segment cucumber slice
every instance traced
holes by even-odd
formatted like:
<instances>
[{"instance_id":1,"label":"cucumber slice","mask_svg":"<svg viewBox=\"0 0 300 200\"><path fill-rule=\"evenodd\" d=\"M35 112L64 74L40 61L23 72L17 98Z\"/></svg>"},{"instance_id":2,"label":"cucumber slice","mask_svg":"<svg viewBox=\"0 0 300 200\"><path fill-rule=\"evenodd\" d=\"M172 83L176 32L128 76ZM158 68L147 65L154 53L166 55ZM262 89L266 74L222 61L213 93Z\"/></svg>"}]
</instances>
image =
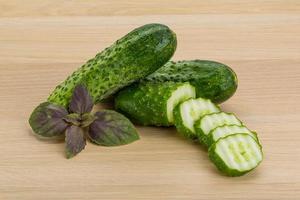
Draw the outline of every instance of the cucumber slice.
<instances>
[{"instance_id":1,"label":"cucumber slice","mask_svg":"<svg viewBox=\"0 0 300 200\"><path fill-rule=\"evenodd\" d=\"M147 83L133 84L120 92L115 99L115 105L116 109L134 121L140 124L144 125L167 126L173 125L173 111L174 107L181 102L185 101L191 98L195 98L196 94L194 86L193 86L187 82L185 83L166 82L164 83L154 83L151 82Z\"/></svg>"},{"instance_id":2,"label":"cucumber slice","mask_svg":"<svg viewBox=\"0 0 300 200\"><path fill-rule=\"evenodd\" d=\"M199 138L200 142L201 142L207 146L208 146L208 136L209 132L216 128L216 127L226 125L237 125L241 126L243 124L242 123L235 115L231 113L220 112L218 113L214 113L205 115L197 121L196 120L194 128L195 126L196 133Z\"/></svg>"},{"instance_id":3,"label":"cucumber slice","mask_svg":"<svg viewBox=\"0 0 300 200\"><path fill-rule=\"evenodd\" d=\"M197 136L195 132L194 125L195 121L197 120L206 114L218 112L220 112L220 111L219 107L212 103L209 99L198 98L196 99L190 99L178 105L174 110L174 122L177 129L179 133L188 138L195 139Z\"/></svg>"},{"instance_id":4,"label":"cucumber slice","mask_svg":"<svg viewBox=\"0 0 300 200\"><path fill-rule=\"evenodd\" d=\"M229 135L225 137L220 139L209 148L209 157L218 169L222 172L228 176L240 176L254 169L259 165L263 158L262 148L253 137L248 134L244 133L239 133L237 134Z\"/></svg>"},{"instance_id":5,"label":"cucumber slice","mask_svg":"<svg viewBox=\"0 0 300 200\"><path fill-rule=\"evenodd\" d=\"M245 126L233 125L222 125L224 126L220 126L212 130L208 135L208 146L212 145L215 142L219 139L227 136L230 135L238 133L246 133L253 137L258 143L258 140L257 135L255 132L251 131L246 127Z\"/></svg>"}]
</instances>

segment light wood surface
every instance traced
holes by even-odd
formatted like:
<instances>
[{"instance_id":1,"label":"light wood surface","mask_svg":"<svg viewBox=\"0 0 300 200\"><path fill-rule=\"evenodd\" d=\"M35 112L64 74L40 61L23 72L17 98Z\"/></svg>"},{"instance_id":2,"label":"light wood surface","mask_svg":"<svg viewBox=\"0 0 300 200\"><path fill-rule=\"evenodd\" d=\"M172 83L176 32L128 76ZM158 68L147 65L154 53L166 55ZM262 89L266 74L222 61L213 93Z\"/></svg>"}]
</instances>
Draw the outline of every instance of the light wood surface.
<instances>
[{"instance_id":1,"label":"light wood surface","mask_svg":"<svg viewBox=\"0 0 300 200\"><path fill-rule=\"evenodd\" d=\"M300 1L296 0L241 1L225 0L203 1L145 0L125 1L119 0L85 1L32 0L24 1L12 0L8 1L0 0L0 195L0 199L90 199L124 199L128 200L141 199L186 200L207 199L282 199L300 199L300 62ZM239 79L239 87L235 96L221 106L224 110L234 112L252 129L257 130L264 149L265 158L262 164L253 172L243 177L233 178L222 176L208 159L206 151L200 147L179 137L174 128L138 127L142 140L126 146L110 148L100 147L89 143L84 151L74 158L67 161L64 156L64 143L60 141L46 141L37 139L32 133L27 121L30 114L34 107L44 100L56 85L87 60L135 27L152 22L166 23L178 34L178 48L173 59L211 59L226 63L236 71Z\"/></svg>"}]
</instances>

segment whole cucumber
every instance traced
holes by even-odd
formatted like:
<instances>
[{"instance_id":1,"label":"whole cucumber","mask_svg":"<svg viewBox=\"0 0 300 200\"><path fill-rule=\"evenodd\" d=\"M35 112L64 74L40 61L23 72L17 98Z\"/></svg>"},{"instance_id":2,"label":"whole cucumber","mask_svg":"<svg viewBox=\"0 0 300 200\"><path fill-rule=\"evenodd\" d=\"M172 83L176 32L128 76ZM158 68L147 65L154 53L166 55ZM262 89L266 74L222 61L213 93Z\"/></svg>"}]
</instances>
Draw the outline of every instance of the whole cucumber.
<instances>
[{"instance_id":1,"label":"whole cucumber","mask_svg":"<svg viewBox=\"0 0 300 200\"><path fill-rule=\"evenodd\" d=\"M203 60L192 60L188 61L181 61L175 62L171 61L166 64L160 68L152 74L146 77L143 81L146 82L159 82L163 83L168 81L179 82L189 82L195 87L197 96L198 97L209 99L215 103L221 103L225 101L231 97L235 92L237 88L238 84L237 76L233 70L229 67L221 63L213 61Z\"/></svg>"},{"instance_id":2,"label":"whole cucumber","mask_svg":"<svg viewBox=\"0 0 300 200\"><path fill-rule=\"evenodd\" d=\"M175 51L177 42L175 33L166 26L161 24L147 24L132 31L98 54L76 71L63 82L57 86L48 98L49 102L57 104L66 107L68 104L75 86L80 83L85 85L88 89L95 103L96 103L116 92L121 88L130 84L152 73L167 62L171 58Z\"/></svg>"}]
</instances>

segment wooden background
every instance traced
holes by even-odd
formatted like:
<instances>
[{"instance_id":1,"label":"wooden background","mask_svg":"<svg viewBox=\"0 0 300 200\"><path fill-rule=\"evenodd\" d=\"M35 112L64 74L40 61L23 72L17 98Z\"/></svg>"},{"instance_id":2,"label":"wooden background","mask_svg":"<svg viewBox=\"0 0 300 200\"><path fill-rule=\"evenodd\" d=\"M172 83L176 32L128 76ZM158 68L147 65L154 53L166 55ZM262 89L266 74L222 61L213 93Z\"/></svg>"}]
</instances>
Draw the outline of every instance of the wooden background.
<instances>
[{"instance_id":1,"label":"wooden background","mask_svg":"<svg viewBox=\"0 0 300 200\"><path fill-rule=\"evenodd\" d=\"M300 199L300 35L300 0L214 0L210 1L140 0L129 1L115 0L72 0L68 1L52 0L0 0L0 189L0 199L90 199L124 199L128 200L141 199L186 200L207 199ZM128 146L110 148L100 147L89 143L84 151L70 161L64 158L64 142L38 140L32 133L27 121L30 114L34 107L46 99L50 91L70 73L98 52L134 28L152 21L167 24L178 34L178 49L173 59L211 59L226 63L236 71L239 79L239 87L235 96L221 106L224 110L234 112L252 129L257 130L264 148L265 160L254 172L240 178L230 178L220 175L208 159L207 154L202 148L179 137L173 128L138 127L142 139Z\"/></svg>"}]
</instances>

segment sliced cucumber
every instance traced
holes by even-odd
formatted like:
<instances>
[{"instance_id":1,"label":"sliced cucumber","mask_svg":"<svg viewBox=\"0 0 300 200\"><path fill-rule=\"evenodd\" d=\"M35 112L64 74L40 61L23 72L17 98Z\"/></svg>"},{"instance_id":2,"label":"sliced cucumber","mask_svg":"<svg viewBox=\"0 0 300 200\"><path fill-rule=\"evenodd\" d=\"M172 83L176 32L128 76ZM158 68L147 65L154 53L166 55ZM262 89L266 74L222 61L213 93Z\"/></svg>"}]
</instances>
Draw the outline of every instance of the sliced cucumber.
<instances>
[{"instance_id":1,"label":"sliced cucumber","mask_svg":"<svg viewBox=\"0 0 300 200\"><path fill-rule=\"evenodd\" d=\"M210 100L201 98L196 98L198 99L190 99L178 105L174 110L174 122L177 129L179 133L180 133L186 137L193 139L195 139L197 135L196 135L194 127L194 122L206 114L218 112L220 112L220 111L219 107L212 103Z\"/></svg>"},{"instance_id":2,"label":"sliced cucumber","mask_svg":"<svg viewBox=\"0 0 300 200\"><path fill-rule=\"evenodd\" d=\"M227 136L230 135L238 133L246 133L253 137L258 143L258 140L257 135L255 132L251 131L246 127L245 126L233 125L224 125L216 128L211 131L210 132L208 135L208 146L212 145L215 142L219 139Z\"/></svg>"},{"instance_id":3,"label":"sliced cucumber","mask_svg":"<svg viewBox=\"0 0 300 200\"><path fill-rule=\"evenodd\" d=\"M209 157L219 170L228 176L240 176L252 170L257 167L263 158L262 148L253 137L248 134L244 133L239 133L237 134L229 135L223 138L221 138L209 148Z\"/></svg>"},{"instance_id":4,"label":"sliced cucumber","mask_svg":"<svg viewBox=\"0 0 300 200\"><path fill-rule=\"evenodd\" d=\"M216 127L226 125L237 125L241 126L243 124L242 123L235 115L231 113L220 112L218 113L214 113L205 115L197 121L196 120L194 128L195 126L196 133L199 138L200 142L201 142L207 146L208 146L208 136L209 132L216 128Z\"/></svg>"}]
</instances>

